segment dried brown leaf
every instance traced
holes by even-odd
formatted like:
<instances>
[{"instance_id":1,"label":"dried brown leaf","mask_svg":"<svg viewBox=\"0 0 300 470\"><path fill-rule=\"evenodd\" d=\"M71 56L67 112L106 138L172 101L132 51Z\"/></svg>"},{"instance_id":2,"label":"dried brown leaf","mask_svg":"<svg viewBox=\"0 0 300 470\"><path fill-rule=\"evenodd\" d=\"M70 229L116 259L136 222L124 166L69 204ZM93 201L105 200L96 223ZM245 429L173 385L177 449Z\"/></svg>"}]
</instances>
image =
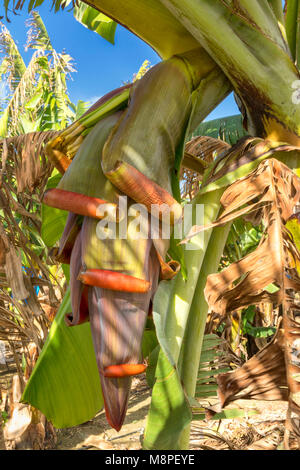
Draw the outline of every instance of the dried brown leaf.
<instances>
[{"instance_id":1,"label":"dried brown leaf","mask_svg":"<svg viewBox=\"0 0 300 470\"><path fill-rule=\"evenodd\" d=\"M187 153L192 155L203 160L204 162L209 163L213 162L215 154L220 154L226 150L230 149L230 145L222 140L213 138L208 136L199 136L194 138L186 144L185 150Z\"/></svg>"}]
</instances>

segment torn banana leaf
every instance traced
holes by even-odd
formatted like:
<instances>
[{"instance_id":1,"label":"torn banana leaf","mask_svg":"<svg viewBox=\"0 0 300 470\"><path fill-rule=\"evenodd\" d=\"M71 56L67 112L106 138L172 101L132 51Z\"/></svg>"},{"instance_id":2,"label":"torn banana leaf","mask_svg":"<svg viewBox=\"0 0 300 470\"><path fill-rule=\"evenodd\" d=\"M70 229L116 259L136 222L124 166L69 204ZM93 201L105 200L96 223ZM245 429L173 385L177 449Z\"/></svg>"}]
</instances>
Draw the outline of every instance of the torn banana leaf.
<instances>
[{"instance_id":1,"label":"torn banana leaf","mask_svg":"<svg viewBox=\"0 0 300 470\"><path fill-rule=\"evenodd\" d=\"M275 338L241 367L233 372L224 373L217 376L218 392L222 408L226 406L232 401L240 399L269 400L271 401L278 400L288 400L288 391L283 346L283 335L281 330Z\"/></svg>"},{"instance_id":2,"label":"torn banana leaf","mask_svg":"<svg viewBox=\"0 0 300 470\"><path fill-rule=\"evenodd\" d=\"M41 235L44 242L48 247L53 247L60 238L64 230L68 214L67 212L42 204L42 220ZM55 188L58 184L61 178L61 175L56 175L50 178L49 178L46 189Z\"/></svg>"},{"instance_id":3,"label":"torn banana leaf","mask_svg":"<svg viewBox=\"0 0 300 470\"><path fill-rule=\"evenodd\" d=\"M93 345L90 324L86 323L75 327L68 327L65 321L65 315L71 311L70 294L68 290L51 327L46 341L36 365L22 396L22 402L29 403L41 411L56 428L65 428L79 425L90 420L102 409L104 404L98 370ZM146 330L142 345L142 349L145 355L150 353L157 343L151 331Z\"/></svg>"},{"instance_id":4,"label":"torn banana leaf","mask_svg":"<svg viewBox=\"0 0 300 470\"><path fill-rule=\"evenodd\" d=\"M242 308L264 300L270 300L277 304L282 302L285 296L284 286L298 286L295 275L290 267L288 252L295 260L299 255L292 239L284 228L286 222L292 214L300 196L300 179L286 166L274 159L270 159L262 163L255 172L231 185L223 194L221 202L225 209L215 225L220 225L242 215L247 216L248 220L263 221L265 229L263 236L257 249L246 257L231 265L220 273L209 277L206 289L206 296L210 306L217 312L222 313L234 311L237 305ZM264 289L271 284L277 285L280 289L272 293ZM285 273L285 269L291 270L291 274Z\"/></svg>"}]
</instances>

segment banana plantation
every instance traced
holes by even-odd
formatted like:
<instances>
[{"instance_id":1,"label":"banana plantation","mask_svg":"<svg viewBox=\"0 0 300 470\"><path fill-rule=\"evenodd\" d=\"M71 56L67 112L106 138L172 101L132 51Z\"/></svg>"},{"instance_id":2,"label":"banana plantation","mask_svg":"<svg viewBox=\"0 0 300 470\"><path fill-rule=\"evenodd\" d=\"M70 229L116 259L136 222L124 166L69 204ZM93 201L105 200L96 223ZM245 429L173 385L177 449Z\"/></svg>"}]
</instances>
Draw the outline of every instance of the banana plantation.
<instances>
[{"instance_id":1,"label":"banana plantation","mask_svg":"<svg viewBox=\"0 0 300 470\"><path fill-rule=\"evenodd\" d=\"M83 431L94 422L93 433L103 436L97 443L87 439L78 448L157 451L218 450L296 450L300 448L300 2L296 0L70 0L4 0L0 10L0 69L1 81L0 116L0 449L56 449L62 437ZM92 103L71 101L67 83L75 70L74 59L65 51L57 51L38 9L45 3L49 8L48 15L64 14L112 44L121 25L152 48L161 58L155 66L145 61L129 80ZM26 49L32 57L26 63L14 34L15 15L27 17ZM232 93L240 114L210 121L209 115ZM274 427L259 427L262 412L272 408L275 414ZM126 435L135 440L136 447L118 445Z\"/></svg>"}]
</instances>

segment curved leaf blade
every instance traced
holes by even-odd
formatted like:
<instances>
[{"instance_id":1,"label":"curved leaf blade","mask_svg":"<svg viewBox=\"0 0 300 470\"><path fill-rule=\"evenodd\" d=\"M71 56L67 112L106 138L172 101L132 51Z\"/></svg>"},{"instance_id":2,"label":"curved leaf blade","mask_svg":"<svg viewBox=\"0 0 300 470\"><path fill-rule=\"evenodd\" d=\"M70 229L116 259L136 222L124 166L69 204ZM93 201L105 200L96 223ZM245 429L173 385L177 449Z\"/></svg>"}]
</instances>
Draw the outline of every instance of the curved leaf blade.
<instances>
[{"instance_id":1,"label":"curved leaf blade","mask_svg":"<svg viewBox=\"0 0 300 470\"><path fill-rule=\"evenodd\" d=\"M47 338L46 342L23 394L22 401L28 403L42 411L46 418L51 421L56 428L61 428L75 426L92 419L103 406L103 402L100 381L92 341L89 323L74 327L67 327L63 317L71 310L69 290L67 291Z\"/></svg>"}]
</instances>

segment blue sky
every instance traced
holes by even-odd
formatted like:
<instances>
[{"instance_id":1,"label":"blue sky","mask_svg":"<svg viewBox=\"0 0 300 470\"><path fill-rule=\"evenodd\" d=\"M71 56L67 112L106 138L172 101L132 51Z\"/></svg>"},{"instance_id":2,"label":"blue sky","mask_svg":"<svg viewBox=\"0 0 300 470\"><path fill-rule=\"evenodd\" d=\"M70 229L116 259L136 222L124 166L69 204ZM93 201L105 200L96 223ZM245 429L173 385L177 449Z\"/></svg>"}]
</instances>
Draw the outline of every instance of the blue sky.
<instances>
[{"instance_id":1,"label":"blue sky","mask_svg":"<svg viewBox=\"0 0 300 470\"><path fill-rule=\"evenodd\" d=\"M45 2L38 10L48 30L54 48L60 53L63 49L72 56L74 60L76 71L72 76L72 81L69 81L68 86L71 100L75 103L80 99L93 102L107 92L121 85L132 78L145 60L150 61L151 65L155 65L161 58L146 44L124 28L118 25L116 32L115 45L110 44L95 33L88 30L75 20L72 13L67 11L55 13L49 10L49 3ZM26 63L27 64L33 51L26 53L23 46L26 42L26 30L25 22L28 16L25 9L19 16L11 15L11 23L5 23L16 41ZM239 113L232 95L217 107L209 117L211 119Z\"/></svg>"}]
</instances>

